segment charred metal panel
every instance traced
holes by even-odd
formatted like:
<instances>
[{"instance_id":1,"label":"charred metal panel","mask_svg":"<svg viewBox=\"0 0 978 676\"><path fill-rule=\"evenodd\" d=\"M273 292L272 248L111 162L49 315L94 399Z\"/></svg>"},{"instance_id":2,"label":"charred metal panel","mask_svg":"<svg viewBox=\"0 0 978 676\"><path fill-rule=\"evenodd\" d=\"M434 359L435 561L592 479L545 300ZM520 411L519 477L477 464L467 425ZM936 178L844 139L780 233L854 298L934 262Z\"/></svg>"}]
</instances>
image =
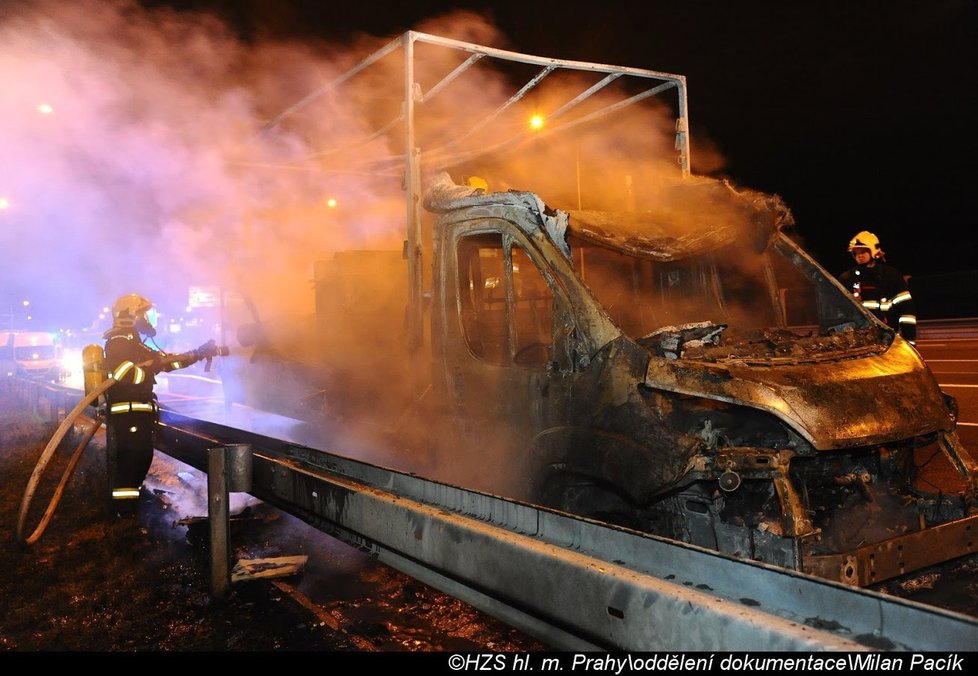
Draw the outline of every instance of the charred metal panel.
<instances>
[{"instance_id":1,"label":"charred metal panel","mask_svg":"<svg viewBox=\"0 0 978 676\"><path fill-rule=\"evenodd\" d=\"M563 420L557 421L533 440L530 460L537 472L544 472L536 477L538 485L546 482L552 473L570 469L622 492L634 505L646 504L665 485L672 485L682 477L695 453L703 446L703 440L669 424L670 404L661 400L652 405L639 389L648 355L628 341L616 339L594 356L587 370L580 373L576 379L557 381L553 386L573 388L566 396L570 402ZM573 396L574 392L588 392L590 397Z\"/></svg>"},{"instance_id":2,"label":"charred metal panel","mask_svg":"<svg viewBox=\"0 0 978 676\"><path fill-rule=\"evenodd\" d=\"M704 364L689 360L650 360L646 382L649 387L756 407L770 412L788 423L817 449L824 450L871 445L912 438L952 426L950 414L932 375L913 348L903 341L897 341L884 353L863 358L811 364L780 365L776 368L757 368L734 363ZM881 397L885 397L886 405L880 406Z\"/></svg>"},{"instance_id":3,"label":"charred metal panel","mask_svg":"<svg viewBox=\"0 0 978 676\"><path fill-rule=\"evenodd\" d=\"M925 531L919 531L866 546L838 555L817 555L806 557L804 570L812 574L862 586L874 584L950 559L978 552L978 514L935 526Z\"/></svg>"}]
</instances>

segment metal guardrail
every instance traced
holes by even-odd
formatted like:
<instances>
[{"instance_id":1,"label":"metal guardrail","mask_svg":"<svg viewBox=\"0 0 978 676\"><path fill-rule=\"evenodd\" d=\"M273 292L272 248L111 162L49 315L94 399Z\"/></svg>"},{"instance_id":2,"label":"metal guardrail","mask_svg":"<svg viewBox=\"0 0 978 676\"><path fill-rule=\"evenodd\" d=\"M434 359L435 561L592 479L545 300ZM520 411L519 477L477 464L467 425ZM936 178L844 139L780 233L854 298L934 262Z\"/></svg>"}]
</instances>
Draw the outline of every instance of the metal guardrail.
<instances>
[{"instance_id":1,"label":"metal guardrail","mask_svg":"<svg viewBox=\"0 0 978 676\"><path fill-rule=\"evenodd\" d=\"M800 651L831 650L858 651L881 650L936 651L969 650L978 644L978 619L749 561L430 480L285 441L183 416L173 411L161 411L160 450L207 473L209 450L231 444L248 444L252 450L251 489L247 492L343 541L375 554L382 562L454 596L558 648L571 650ZM78 400L78 392L51 384L19 381L13 384L19 396L53 421Z\"/></svg>"}]
</instances>

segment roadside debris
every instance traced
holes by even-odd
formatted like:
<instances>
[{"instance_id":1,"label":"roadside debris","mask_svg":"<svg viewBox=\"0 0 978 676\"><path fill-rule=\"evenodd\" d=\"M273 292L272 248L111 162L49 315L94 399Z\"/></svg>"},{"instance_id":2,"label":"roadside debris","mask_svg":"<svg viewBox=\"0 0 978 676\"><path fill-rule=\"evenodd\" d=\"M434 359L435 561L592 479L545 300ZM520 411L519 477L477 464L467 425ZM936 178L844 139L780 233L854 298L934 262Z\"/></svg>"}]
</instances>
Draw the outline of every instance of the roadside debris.
<instances>
[{"instance_id":1,"label":"roadside debris","mask_svg":"<svg viewBox=\"0 0 978 676\"><path fill-rule=\"evenodd\" d=\"M267 578L286 577L302 573L309 556L301 555L299 556L291 556L245 560L239 560L231 571L231 583Z\"/></svg>"}]
</instances>

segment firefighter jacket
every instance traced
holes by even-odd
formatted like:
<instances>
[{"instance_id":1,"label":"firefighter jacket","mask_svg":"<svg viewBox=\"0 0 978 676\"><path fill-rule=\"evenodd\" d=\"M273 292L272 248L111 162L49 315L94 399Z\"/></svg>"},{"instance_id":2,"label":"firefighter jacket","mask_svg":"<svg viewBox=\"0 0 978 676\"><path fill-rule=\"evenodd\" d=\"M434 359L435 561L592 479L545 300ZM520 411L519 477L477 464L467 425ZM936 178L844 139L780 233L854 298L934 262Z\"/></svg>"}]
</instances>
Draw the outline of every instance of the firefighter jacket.
<instances>
[{"instance_id":1,"label":"firefighter jacket","mask_svg":"<svg viewBox=\"0 0 978 676\"><path fill-rule=\"evenodd\" d=\"M878 261L873 265L859 265L848 270L840 275L839 280L860 302L885 324L898 330L902 336L912 344L916 343L916 317L914 304L908 284L904 276L893 266Z\"/></svg>"},{"instance_id":2,"label":"firefighter jacket","mask_svg":"<svg viewBox=\"0 0 978 676\"><path fill-rule=\"evenodd\" d=\"M195 363L199 359L192 353L173 356L151 348L141 342L138 335L124 330L119 331L111 330L106 333L104 366L110 378L117 382L106 391L106 400L109 405L109 414L136 411L156 411L154 388L157 373L179 369Z\"/></svg>"}]
</instances>

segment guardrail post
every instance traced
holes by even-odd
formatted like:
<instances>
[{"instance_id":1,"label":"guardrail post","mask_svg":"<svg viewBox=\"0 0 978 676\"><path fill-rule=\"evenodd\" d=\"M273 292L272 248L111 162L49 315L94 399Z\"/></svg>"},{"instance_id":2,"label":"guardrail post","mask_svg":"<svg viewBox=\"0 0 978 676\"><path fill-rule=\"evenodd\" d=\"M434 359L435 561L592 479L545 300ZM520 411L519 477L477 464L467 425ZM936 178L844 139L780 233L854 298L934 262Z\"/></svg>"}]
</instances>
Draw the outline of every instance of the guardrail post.
<instances>
[{"instance_id":1,"label":"guardrail post","mask_svg":"<svg viewBox=\"0 0 978 676\"><path fill-rule=\"evenodd\" d=\"M39 393L33 383L28 383L25 379L25 386L24 388L25 394L28 399L30 407L30 412L32 416L38 416L40 408Z\"/></svg>"},{"instance_id":2,"label":"guardrail post","mask_svg":"<svg viewBox=\"0 0 978 676\"><path fill-rule=\"evenodd\" d=\"M227 596L230 588L230 547L229 543L230 521L229 496L231 492L246 492L251 489L252 477L252 447L248 444L232 444L232 445L210 448L208 452L208 516L210 536L211 578L211 593L213 597L222 599Z\"/></svg>"},{"instance_id":3,"label":"guardrail post","mask_svg":"<svg viewBox=\"0 0 978 676\"><path fill-rule=\"evenodd\" d=\"M49 403L49 409L48 413L50 423L56 426L60 424L61 418L62 403L64 399L63 394L50 388L46 388L46 398Z\"/></svg>"}]
</instances>

